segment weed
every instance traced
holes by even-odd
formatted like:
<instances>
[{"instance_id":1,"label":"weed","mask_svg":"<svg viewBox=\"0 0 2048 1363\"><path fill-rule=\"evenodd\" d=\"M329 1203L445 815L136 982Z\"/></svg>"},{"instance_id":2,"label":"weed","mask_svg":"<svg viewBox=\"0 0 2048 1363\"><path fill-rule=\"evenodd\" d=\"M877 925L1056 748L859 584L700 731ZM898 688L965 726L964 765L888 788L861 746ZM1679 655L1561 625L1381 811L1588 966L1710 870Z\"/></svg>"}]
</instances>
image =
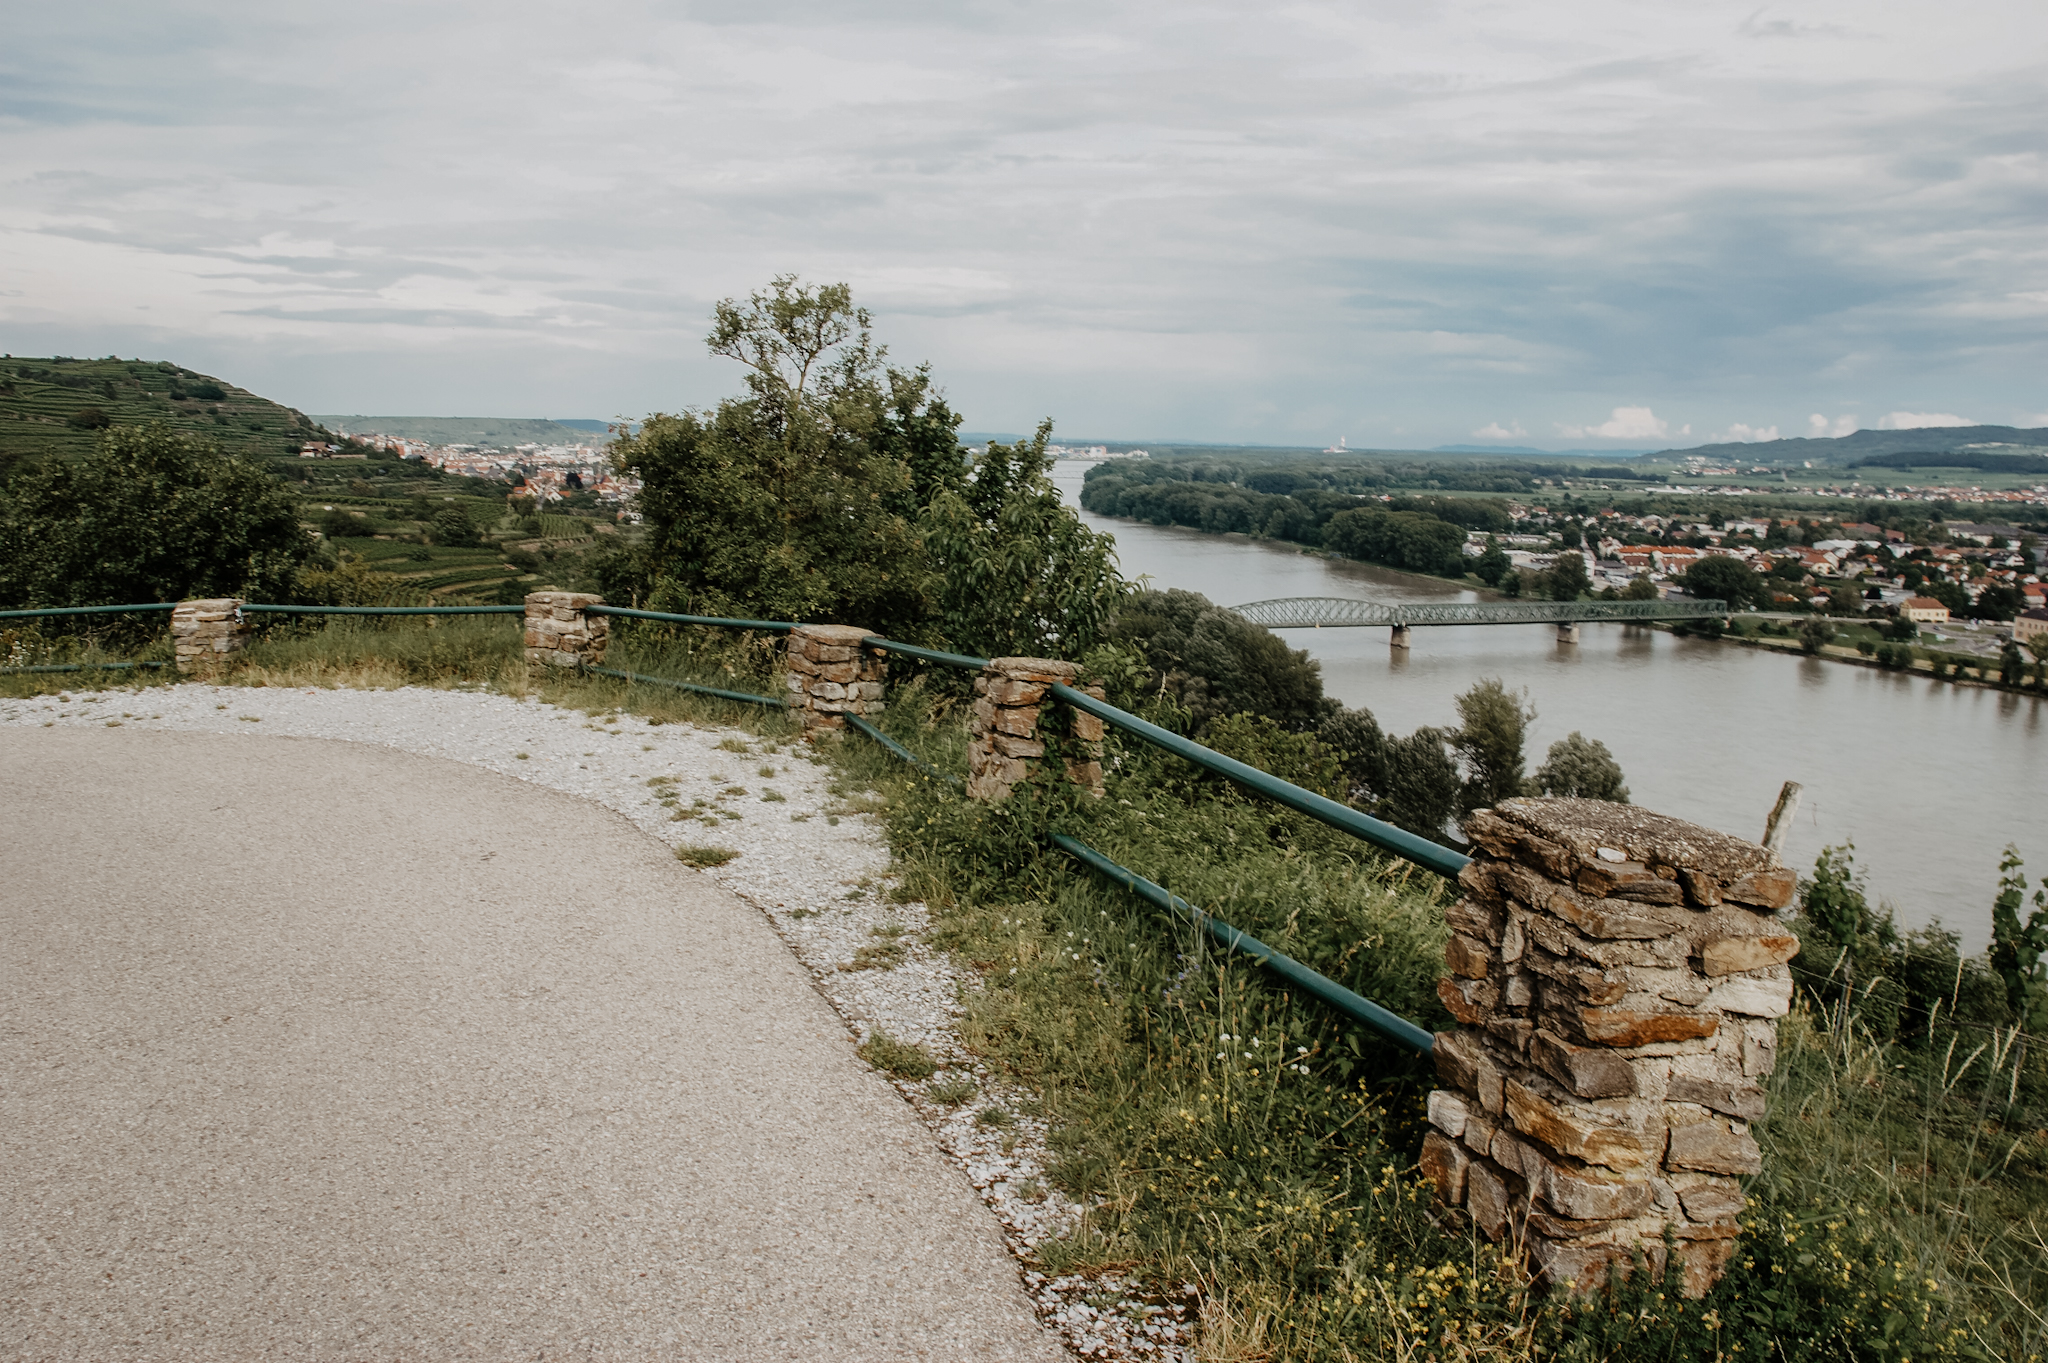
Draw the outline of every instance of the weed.
<instances>
[{"instance_id":1,"label":"weed","mask_svg":"<svg viewBox=\"0 0 2048 1363\"><path fill-rule=\"evenodd\" d=\"M515 759L522 761L530 760L530 755L524 751L514 754Z\"/></svg>"},{"instance_id":2,"label":"weed","mask_svg":"<svg viewBox=\"0 0 2048 1363\"><path fill-rule=\"evenodd\" d=\"M972 1100L979 1092L978 1086L970 1079L960 1076L952 1076L933 1084L925 1091L932 1100L948 1106L957 1106Z\"/></svg>"},{"instance_id":3,"label":"weed","mask_svg":"<svg viewBox=\"0 0 2048 1363\"><path fill-rule=\"evenodd\" d=\"M774 766L765 764L758 768L757 775L763 778L773 778L776 774L776 769Z\"/></svg>"},{"instance_id":4,"label":"weed","mask_svg":"<svg viewBox=\"0 0 2048 1363\"><path fill-rule=\"evenodd\" d=\"M903 962L907 954L907 946L902 940L906 930L898 924L884 924L872 929L870 934L882 940L876 943L858 948L851 962L840 965L840 970L849 972L871 969L892 969Z\"/></svg>"},{"instance_id":5,"label":"weed","mask_svg":"<svg viewBox=\"0 0 2048 1363\"><path fill-rule=\"evenodd\" d=\"M1007 1107L997 1104L988 1106L976 1113L975 1120L977 1125L990 1128L1005 1129L1015 1126L1016 1116Z\"/></svg>"},{"instance_id":6,"label":"weed","mask_svg":"<svg viewBox=\"0 0 2048 1363\"><path fill-rule=\"evenodd\" d=\"M684 844L675 849L676 858L686 864L701 869L721 866L729 862L740 854L734 849L713 845Z\"/></svg>"},{"instance_id":7,"label":"weed","mask_svg":"<svg viewBox=\"0 0 2048 1363\"><path fill-rule=\"evenodd\" d=\"M779 792L771 788L763 788L759 798L763 802L777 803L786 802L786 797Z\"/></svg>"},{"instance_id":8,"label":"weed","mask_svg":"<svg viewBox=\"0 0 2048 1363\"><path fill-rule=\"evenodd\" d=\"M716 746L719 750L729 752L745 754L751 751L750 745L743 739L736 736L729 736L720 740Z\"/></svg>"},{"instance_id":9,"label":"weed","mask_svg":"<svg viewBox=\"0 0 2048 1363\"><path fill-rule=\"evenodd\" d=\"M877 1029L857 1050L857 1054L874 1067L906 1080L919 1081L929 1078L938 1068L937 1062L920 1045L899 1041Z\"/></svg>"}]
</instances>

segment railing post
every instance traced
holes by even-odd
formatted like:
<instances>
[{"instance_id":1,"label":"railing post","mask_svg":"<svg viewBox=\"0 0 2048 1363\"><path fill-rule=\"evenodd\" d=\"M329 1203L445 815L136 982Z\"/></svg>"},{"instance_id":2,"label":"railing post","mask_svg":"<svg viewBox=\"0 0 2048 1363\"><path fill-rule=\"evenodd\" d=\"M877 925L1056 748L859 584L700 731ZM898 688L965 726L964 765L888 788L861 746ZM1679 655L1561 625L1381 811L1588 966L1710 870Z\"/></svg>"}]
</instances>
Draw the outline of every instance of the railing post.
<instances>
[{"instance_id":1,"label":"railing post","mask_svg":"<svg viewBox=\"0 0 2048 1363\"><path fill-rule=\"evenodd\" d=\"M1422 1163L1442 1203L1464 1206L1479 1229L1493 1240L1522 1237L1533 1265L1548 1281L1597 1289L1612 1265L1626 1271L1638 1249L1662 1272L1665 1228L1672 1228L1690 1295L1707 1291L1732 1257L1743 1196L1736 1176L1759 1171L1760 1153L1749 1126L1765 1114L1764 1080L1774 1065L1777 1018L1789 1011L1796 940L1771 915L1792 901L1797 877L1762 846L1629 806L1579 799L1511 799L1466 822L1475 858L1459 877L1465 896L1446 912L1453 930L1439 993L1462 1027L1437 1036L1434 1055L1444 1088L1431 1094Z\"/></svg>"},{"instance_id":2,"label":"railing post","mask_svg":"<svg viewBox=\"0 0 2048 1363\"><path fill-rule=\"evenodd\" d=\"M1055 684L1072 685L1081 672L1076 664L1039 658L1009 657L992 659L973 685L975 693L967 791L971 799L1004 800L1017 784L1028 779L1048 748L1041 727L1046 697ZM1100 751L1105 725L1095 716L1069 710L1063 753L1067 779L1098 797L1104 793ZM1101 687L1086 687L1083 692L1102 699Z\"/></svg>"},{"instance_id":3,"label":"railing post","mask_svg":"<svg viewBox=\"0 0 2048 1363\"><path fill-rule=\"evenodd\" d=\"M886 659L861 649L861 640L875 636L872 630L850 626L826 625L798 625L789 633L787 648L787 705L798 714L808 738L823 730L844 729L844 715L873 716L886 710Z\"/></svg>"},{"instance_id":4,"label":"railing post","mask_svg":"<svg viewBox=\"0 0 2048 1363\"><path fill-rule=\"evenodd\" d=\"M170 630L173 639L176 668L182 675L211 670L244 648L253 631L253 625L241 612L242 598L182 600L172 611Z\"/></svg>"},{"instance_id":5,"label":"railing post","mask_svg":"<svg viewBox=\"0 0 2048 1363\"><path fill-rule=\"evenodd\" d=\"M559 591L541 591L525 596L525 655L529 664L568 668L603 663L608 635L609 618L587 614L587 607L605 604L600 595Z\"/></svg>"}]
</instances>

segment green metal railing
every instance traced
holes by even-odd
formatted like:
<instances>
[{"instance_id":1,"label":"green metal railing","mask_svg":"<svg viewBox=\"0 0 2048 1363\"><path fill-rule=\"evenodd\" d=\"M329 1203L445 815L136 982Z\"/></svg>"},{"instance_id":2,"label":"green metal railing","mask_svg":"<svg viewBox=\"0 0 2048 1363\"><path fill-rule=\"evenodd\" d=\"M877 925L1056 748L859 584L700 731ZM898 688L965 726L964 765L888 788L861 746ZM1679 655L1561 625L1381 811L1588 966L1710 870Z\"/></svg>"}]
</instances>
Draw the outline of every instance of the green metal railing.
<instances>
[{"instance_id":1,"label":"green metal railing","mask_svg":"<svg viewBox=\"0 0 2048 1363\"><path fill-rule=\"evenodd\" d=\"M97 614L173 611L179 603L169 602L165 603L152 603L54 608L37 608L0 611L0 618L51 617Z\"/></svg>"},{"instance_id":2,"label":"green metal railing","mask_svg":"<svg viewBox=\"0 0 2048 1363\"><path fill-rule=\"evenodd\" d=\"M798 627L795 623L706 617L601 605L586 606L586 614L616 616L680 624L760 630L785 633Z\"/></svg>"}]
</instances>

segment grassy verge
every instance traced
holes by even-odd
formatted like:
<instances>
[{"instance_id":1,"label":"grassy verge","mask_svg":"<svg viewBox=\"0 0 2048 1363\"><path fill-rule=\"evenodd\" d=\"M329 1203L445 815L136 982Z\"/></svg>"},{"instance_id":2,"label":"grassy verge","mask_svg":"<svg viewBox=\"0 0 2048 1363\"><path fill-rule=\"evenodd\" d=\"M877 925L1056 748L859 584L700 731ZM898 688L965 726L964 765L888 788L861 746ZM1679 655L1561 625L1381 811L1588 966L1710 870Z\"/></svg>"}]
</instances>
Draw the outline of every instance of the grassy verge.
<instances>
[{"instance_id":1,"label":"grassy verge","mask_svg":"<svg viewBox=\"0 0 2048 1363\"><path fill-rule=\"evenodd\" d=\"M907 885L933 906L933 939L982 972L961 1027L970 1046L1040 1090L1055 1128L1056 1179L1091 1210L1077 1234L1039 1250L1051 1271L1117 1270L1167 1285L1194 1279L1205 1285L1205 1358L1909 1359L1915 1357L2038 1359L2048 1341L2048 1074L2030 1041L1934 1028L1909 1044L1876 1046L1854 1018L1799 1012L1785 1023L1769 1118L1758 1130L1768 1164L1751 1185L1743 1249L1727 1279L1701 1302L1644 1273L1605 1296L1572 1300L1545 1294L1458 1218L1433 1214L1414 1168L1430 1071L1413 1057L1295 997L1241 957L1220 956L1185 926L1043 847L1048 827L1070 832L1269 943L1428 1027L1447 1025L1431 990L1442 964L1444 886L1314 825L1135 751L1101 803L1039 789L995 808L967 803L952 785L898 769L869 745L843 757L890 794L889 828ZM963 738L947 704L911 690L886 727L941 769L962 770Z\"/></svg>"}]
</instances>

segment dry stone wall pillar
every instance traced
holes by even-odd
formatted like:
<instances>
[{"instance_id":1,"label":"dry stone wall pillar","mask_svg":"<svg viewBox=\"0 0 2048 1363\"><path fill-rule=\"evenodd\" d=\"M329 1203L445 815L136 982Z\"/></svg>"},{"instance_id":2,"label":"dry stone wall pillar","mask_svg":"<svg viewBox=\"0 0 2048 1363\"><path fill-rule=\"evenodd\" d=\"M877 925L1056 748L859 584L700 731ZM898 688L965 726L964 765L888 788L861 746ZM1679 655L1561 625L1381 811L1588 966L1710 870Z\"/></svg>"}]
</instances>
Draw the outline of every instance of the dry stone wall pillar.
<instances>
[{"instance_id":1,"label":"dry stone wall pillar","mask_svg":"<svg viewBox=\"0 0 2048 1363\"><path fill-rule=\"evenodd\" d=\"M1101 742L1105 731L1101 719L1064 707L1065 723L1049 730L1046 703L1054 684L1072 685L1080 675L1077 664L1023 656L992 659L973 685L975 696L967 789L971 799L1004 800L1018 783L1029 779L1038 762L1048 754L1048 738L1057 743L1067 779L1097 797L1103 794ZM1100 700L1102 687L1079 688Z\"/></svg>"},{"instance_id":2,"label":"dry stone wall pillar","mask_svg":"<svg viewBox=\"0 0 2048 1363\"><path fill-rule=\"evenodd\" d=\"M1465 827L1475 857L1459 878L1465 895L1447 912L1453 931L1439 993L1462 1026L1436 1037L1435 1060L1443 1088L1431 1094L1422 1164L1443 1203L1465 1207L1480 1230L1495 1240L1521 1238L1535 1268L1550 1281L1594 1288L1640 1249L1661 1272L1666 1226L1672 1228L1688 1291L1697 1296L1717 1280L1732 1254L1743 1197L1737 1176L1758 1171L1761 1155L1749 1127L1765 1113L1764 1080L1774 1065L1777 1018L1788 1012L1793 984L1786 964L1799 944L1772 915L1792 902L1797 877L1764 847L1633 807L1576 799L1514 799L1474 815Z\"/></svg>"},{"instance_id":3,"label":"dry stone wall pillar","mask_svg":"<svg viewBox=\"0 0 2048 1363\"><path fill-rule=\"evenodd\" d=\"M846 715L871 716L885 711L886 660L861 649L861 640L874 636L874 632L861 627L826 625L799 625L790 632L787 648L787 704L799 715L807 737L821 730L844 729Z\"/></svg>"},{"instance_id":4,"label":"dry stone wall pillar","mask_svg":"<svg viewBox=\"0 0 2048 1363\"><path fill-rule=\"evenodd\" d=\"M244 649L254 627L241 612L242 599L196 599L179 602L172 612L170 628L173 640L176 669L184 674L210 670Z\"/></svg>"},{"instance_id":5,"label":"dry stone wall pillar","mask_svg":"<svg viewBox=\"0 0 2048 1363\"><path fill-rule=\"evenodd\" d=\"M587 614L587 607L605 604L600 595L559 591L542 591L525 596L525 651L528 664L567 668L603 663L608 635L609 616Z\"/></svg>"}]
</instances>

